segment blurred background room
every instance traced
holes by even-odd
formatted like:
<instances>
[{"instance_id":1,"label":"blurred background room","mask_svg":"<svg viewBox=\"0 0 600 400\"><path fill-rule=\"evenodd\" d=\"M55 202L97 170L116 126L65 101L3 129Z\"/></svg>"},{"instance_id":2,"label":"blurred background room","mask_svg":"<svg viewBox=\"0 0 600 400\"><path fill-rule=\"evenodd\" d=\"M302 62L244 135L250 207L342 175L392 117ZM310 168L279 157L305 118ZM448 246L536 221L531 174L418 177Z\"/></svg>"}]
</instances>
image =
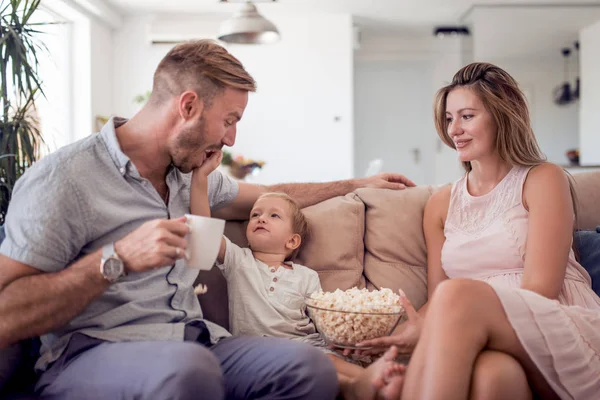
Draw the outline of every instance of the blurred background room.
<instances>
[{"instance_id":1,"label":"blurred background room","mask_svg":"<svg viewBox=\"0 0 600 400\"><path fill-rule=\"evenodd\" d=\"M41 149L42 154L96 132L110 116L130 117L144 104L151 89L153 71L166 52L178 42L209 37L219 41L241 60L258 82L258 93L252 93L233 148L229 148L222 167L237 178L262 183L338 180L384 171L401 172L420 184L440 184L455 180L462 173L454 151L444 146L435 133L432 114L434 92L449 81L457 70L471 61L487 61L501 66L517 79L529 102L534 130L548 159L574 172L600 167L600 1L584 0L260 0L251 3L233 0L42 0L33 17L35 21L60 23L40 26L39 38L46 48L38 51L40 81L45 95L36 97L36 115L46 147ZM251 28L244 19L250 13L258 13L264 20Z\"/></svg>"}]
</instances>

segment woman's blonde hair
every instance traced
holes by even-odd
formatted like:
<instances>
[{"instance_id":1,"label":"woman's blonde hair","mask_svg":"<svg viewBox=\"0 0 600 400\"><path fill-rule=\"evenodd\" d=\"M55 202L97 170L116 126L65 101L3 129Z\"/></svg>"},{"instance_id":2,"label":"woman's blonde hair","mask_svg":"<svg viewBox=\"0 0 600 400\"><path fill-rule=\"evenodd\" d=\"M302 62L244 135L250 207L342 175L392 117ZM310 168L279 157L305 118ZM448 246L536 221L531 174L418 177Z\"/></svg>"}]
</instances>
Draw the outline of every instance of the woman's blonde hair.
<instances>
[{"instance_id":1,"label":"woman's blonde hair","mask_svg":"<svg viewBox=\"0 0 600 400\"><path fill-rule=\"evenodd\" d=\"M292 231L300 236L301 240L300 246L291 253L287 258L287 260L293 260L297 255L309 233L308 223L304 215L297 202L287 194L282 192L269 192L261 195L257 200L257 201L264 198L276 198L284 200L288 204L292 221Z\"/></svg>"},{"instance_id":2,"label":"woman's blonde hair","mask_svg":"<svg viewBox=\"0 0 600 400\"><path fill-rule=\"evenodd\" d=\"M459 70L454 76L451 84L440 89L436 95L434 112L436 129L443 142L450 147L456 148L447 131L446 104L448 94L453 90L460 87L469 88L478 96L493 119L497 132L495 144L496 150L501 158L513 165L528 166L534 166L545 162L545 158L539 147L531 126L529 112L526 100L516 81L506 72L500 68L488 63L472 63ZM466 171L471 171L471 164L467 161L462 163Z\"/></svg>"},{"instance_id":3,"label":"woman's blonde hair","mask_svg":"<svg viewBox=\"0 0 600 400\"><path fill-rule=\"evenodd\" d=\"M454 149L456 148L454 142L448 133L448 124L446 116L447 97L450 92L457 88L467 88L473 91L483 103L485 108L491 115L496 129L495 148L501 159L514 166L532 167L543 163L547 161L541 150L535 137L531 124L530 115L527 102L515 79L501 68L489 63L476 62L461 68L454 76L450 84L440 89L435 96L434 109L435 124L438 135L445 144ZM565 171L568 177L575 216L577 216L577 198L572 177ZM467 161L461 164L468 173L472 168L471 163Z\"/></svg>"}]
</instances>

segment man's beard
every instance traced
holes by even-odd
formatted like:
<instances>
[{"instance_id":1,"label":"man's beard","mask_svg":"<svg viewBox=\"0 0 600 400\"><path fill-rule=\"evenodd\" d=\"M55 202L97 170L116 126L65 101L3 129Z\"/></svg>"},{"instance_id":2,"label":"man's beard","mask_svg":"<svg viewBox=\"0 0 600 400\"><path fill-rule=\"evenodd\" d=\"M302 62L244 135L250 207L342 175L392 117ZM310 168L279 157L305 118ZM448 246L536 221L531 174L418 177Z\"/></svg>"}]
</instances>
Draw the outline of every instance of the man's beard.
<instances>
[{"instance_id":1,"label":"man's beard","mask_svg":"<svg viewBox=\"0 0 600 400\"><path fill-rule=\"evenodd\" d=\"M195 159L198 164L202 158L202 153L205 149L206 143L204 139L206 132L206 122L203 114L195 126L187 128L180 133L177 137L174 144L174 148L172 152L172 164L183 173L189 173L195 168L199 167L201 165L194 165Z\"/></svg>"}]
</instances>

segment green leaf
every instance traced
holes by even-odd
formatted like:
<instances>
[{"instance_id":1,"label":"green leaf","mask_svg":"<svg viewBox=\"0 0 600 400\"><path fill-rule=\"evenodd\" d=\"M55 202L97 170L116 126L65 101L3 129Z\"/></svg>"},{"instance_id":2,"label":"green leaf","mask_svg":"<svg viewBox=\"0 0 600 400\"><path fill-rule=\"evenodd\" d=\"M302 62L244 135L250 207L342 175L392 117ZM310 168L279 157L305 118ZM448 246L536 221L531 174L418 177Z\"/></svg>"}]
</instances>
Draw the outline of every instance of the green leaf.
<instances>
[{"instance_id":1,"label":"green leaf","mask_svg":"<svg viewBox=\"0 0 600 400\"><path fill-rule=\"evenodd\" d=\"M38 73L39 60L38 53L49 51L41 38L46 33L42 30L46 23L30 23L42 0L0 0L0 155L0 216L0 224L3 223L14 184L29 166L39 159L41 150L45 148L45 142L41 134L38 121L32 113L35 109L35 100L38 95L45 96L42 82Z\"/></svg>"}]
</instances>

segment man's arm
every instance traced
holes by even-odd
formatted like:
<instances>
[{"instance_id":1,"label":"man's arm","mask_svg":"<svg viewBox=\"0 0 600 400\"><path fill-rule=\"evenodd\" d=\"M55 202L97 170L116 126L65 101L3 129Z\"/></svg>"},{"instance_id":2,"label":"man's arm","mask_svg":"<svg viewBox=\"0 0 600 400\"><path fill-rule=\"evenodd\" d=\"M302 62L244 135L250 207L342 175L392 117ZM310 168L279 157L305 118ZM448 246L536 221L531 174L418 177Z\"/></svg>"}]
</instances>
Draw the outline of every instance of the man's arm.
<instances>
[{"instance_id":1,"label":"man's arm","mask_svg":"<svg viewBox=\"0 0 600 400\"><path fill-rule=\"evenodd\" d=\"M215 216L223 219L234 220L247 219L252 206L261 194L268 192L282 192L286 193L295 199L301 208L310 206L333 197L345 195L359 188L367 187L399 190L416 185L412 181L400 174L383 173L372 177L322 183L307 183L279 184L268 186L258 185L239 182L239 191L237 196L231 203L215 212Z\"/></svg>"},{"instance_id":2,"label":"man's arm","mask_svg":"<svg viewBox=\"0 0 600 400\"><path fill-rule=\"evenodd\" d=\"M59 328L65 325L77 315L94 299L102 293L109 285L100 272L101 249L79 260L70 267L58 272L46 273L30 266L0 255L0 313L0 350L22 339L40 335Z\"/></svg>"},{"instance_id":3,"label":"man's arm","mask_svg":"<svg viewBox=\"0 0 600 400\"><path fill-rule=\"evenodd\" d=\"M110 284L100 273L101 249L82 258L68 267L56 272L43 272L38 269L0 254L0 349L25 338L36 336L55 330L67 324L96 298L103 293ZM114 244L116 252L124 262L127 270L131 272L140 272L174 264L177 259L182 258L186 245L185 236L189 231L183 217L178 219L149 221Z\"/></svg>"}]
</instances>

